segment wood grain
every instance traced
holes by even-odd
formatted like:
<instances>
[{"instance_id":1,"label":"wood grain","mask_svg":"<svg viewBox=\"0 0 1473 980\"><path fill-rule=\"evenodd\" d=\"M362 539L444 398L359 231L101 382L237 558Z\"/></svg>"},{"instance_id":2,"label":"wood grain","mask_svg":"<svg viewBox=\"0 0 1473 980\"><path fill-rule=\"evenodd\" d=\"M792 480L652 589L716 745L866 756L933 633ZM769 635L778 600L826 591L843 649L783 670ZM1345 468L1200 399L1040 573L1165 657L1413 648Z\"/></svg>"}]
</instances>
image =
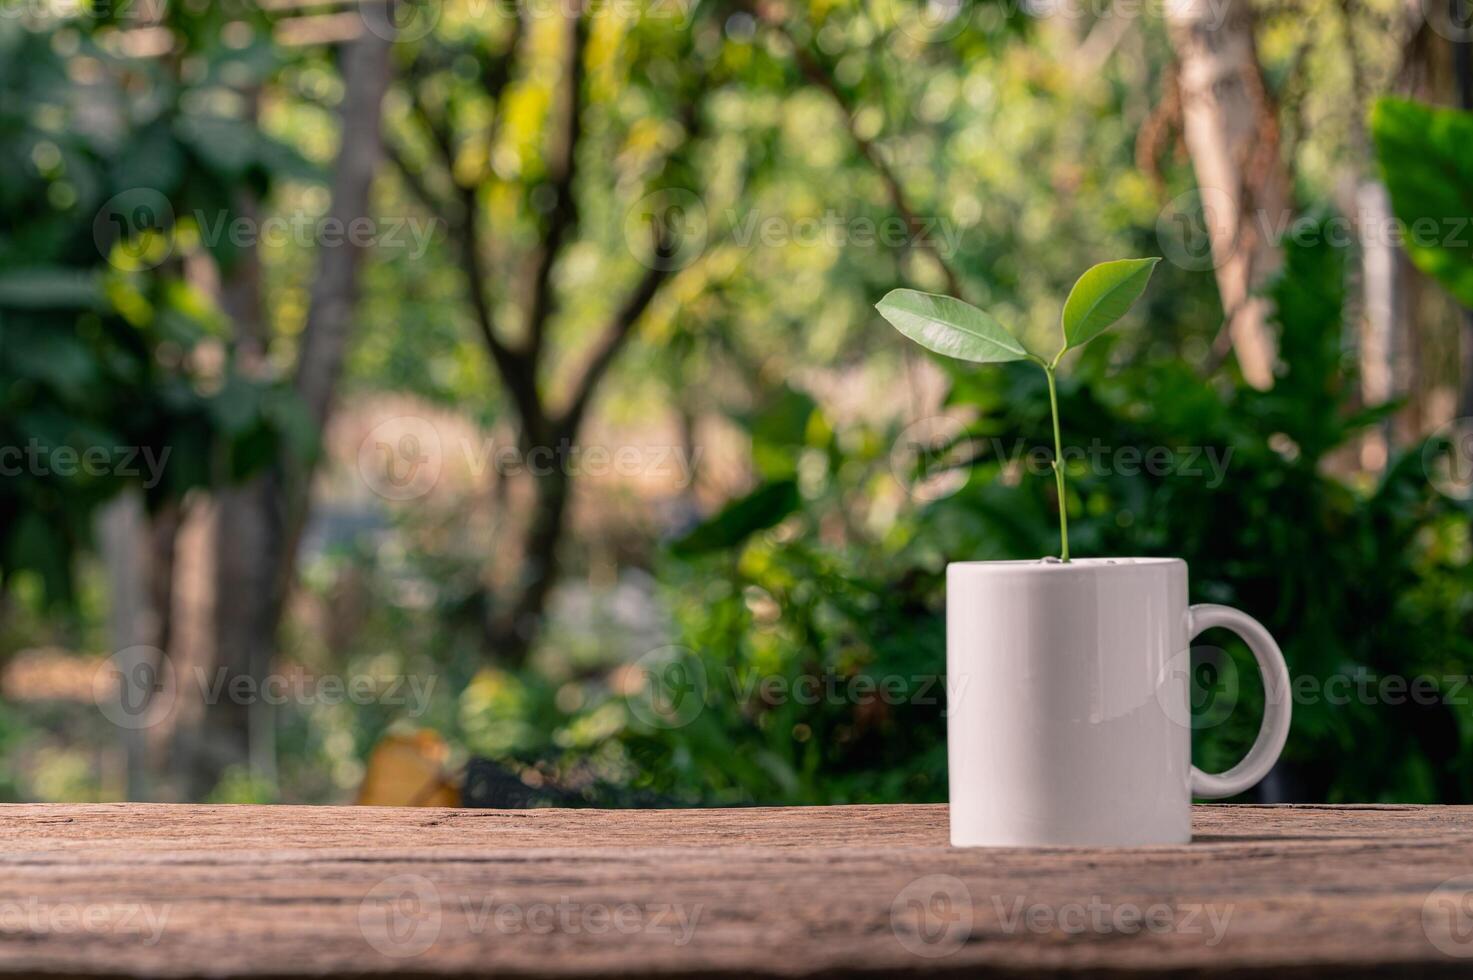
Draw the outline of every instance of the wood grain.
<instances>
[{"instance_id":1,"label":"wood grain","mask_svg":"<svg viewBox=\"0 0 1473 980\"><path fill-rule=\"evenodd\" d=\"M0 807L0 973L79 976L276 976L493 974L501 977L902 975L915 972L1007 976L1040 973L1302 975L1439 974L1473 976L1473 808L1204 806L1195 809L1196 839L1188 846L1132 849L957 850L947 847L945 806L849 807L664 811L480 810L124 805Z\"/></svg>"}]
</instances>

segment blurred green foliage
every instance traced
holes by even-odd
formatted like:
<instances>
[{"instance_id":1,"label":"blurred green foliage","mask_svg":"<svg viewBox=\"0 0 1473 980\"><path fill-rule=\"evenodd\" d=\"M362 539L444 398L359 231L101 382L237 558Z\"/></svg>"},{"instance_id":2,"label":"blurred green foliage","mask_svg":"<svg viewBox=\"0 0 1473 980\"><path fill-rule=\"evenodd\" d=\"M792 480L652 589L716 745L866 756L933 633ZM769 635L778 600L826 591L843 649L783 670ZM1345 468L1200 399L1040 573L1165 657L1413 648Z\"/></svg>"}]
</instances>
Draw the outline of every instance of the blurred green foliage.
<instances>
[{"instance_id":1,"label":"blurred green foliage","mask_svg":"<svg viewBox=\"0 0 1473 980\"><path fill-rule=\"evenodd\" d=\"M1321 238L1293 249L1275 294L1287 371L1270 393L1209 381L1183 365L1160 362L1114 369L1106 352L1088 352L1062 387L1065 445L1104 450L1070 465L1071 521L1080 554L1181 556L1189 562L1193 601L1223 602L1253 611L1281 641L1293 675L1314 682L1302 688L1286 757L1292 795L1301 799L1451 801L1473 797L1473 726L1459 696L1473 662L1473 566L1470 562L1469 508L1440 495L1423 472L1420 446L1400 457L1373 487L1355 487L1328 472L1328 459L1386 413L1353 410L1349 368L1339 346L1345 277L1344 256ZM1047 442L1048 421L1038 372L1012 365L1006 371L954 368L950 404L981 407L982 415L961 437L968 480L957 494L926 504L913 520L865 549L826 547L822 530L845 498L838 487L807 496L802 512L774 532L759 532L742 547L687 568L677 607L683 638L713 679L747 671L782 678L837 675L839 685L874 690L888 678L905 678L904 695L867 704L852 698L808 708L738 697L727 684L710 683L706 710L686 727L646 731L636 724L623 736L650 784L672 793L697 788L700 799L753 802L944 799L945 759L941 711L916 689L944 671L944 561L1035 557L1051 549L1052 481L1033 474L1011 479L1017 462L997 450ZM1259 714L1256 670L1243 650L1232 649L1231 679L1223 695L1238 700L1224 718L1212 677L1199 677L1197 761L1209 767L1230 765L1253 739ZM1436 703L1361 701L1341 705L1333 678L1388 677L1431 677ZM828 477L842 480L854 459L830 433L814 442ZM1154 448L1169 453L1169 466L1145 466ZM684 540L731 520L730 510ZM1214 482L1209 453L1226 463Z\"/></svg>"},{"instance_id":2,"label":"blurred green foliage","mask_svg":"<svg viewBox=\"0 0 1473 980\"><path fill-rule=\"evenodd\" d=\"M475 719L520 717L516 734L480 742L481 750L509 760L611 760L607 777L682 803L798 803L945 800L944 569L946 561L1038 557L1052 548L1054 483L1040 473L1019 473L1021 459L1049 442L1044 380L1026 364L982 370L950 365L952 406L981 410L917 477L921 494L951 467L966 480L957 492L919 505L876 536L854 526L853 504L881 481L911 479L889 456L896 431L837 432L812 401L784 387L747 420L756 459L800 461L797 480L778 464L768 483L677 540L661 570L677 625L676 645L647 654L633 682L599 689L570 712L524 677L495 681L496 696L466 704ZM1312 242L1292 248L1275 294L1287 370L1271 393L1209 379L1180 363L1116 364L1107 346L1084 354L1061 387L1066 446L1095 448L1070 460L1070 516L1080 555L1182 556L1190 565L1192 601L1228 603L1253 612L1280 639L1297 686L1294 726L1275 792L1305 800L1459 801L1473 798L1473 734L1464 689L1473 661L1473 548L1469 508L1437 493L1422 468L1421 446L1406 452L1371 486L1334 476L1330 461L1388 412L1355 410L1351 370L1338 341L1345 300L1345 254L1311 235ZM1200 643L1225 642L1227 659L1207 648L1195 673L1196 761L1207 768L1226 768L1242 755L1256 732L1262 692L1246 649L1210 634ZM1428 680L1422 697L1377 693L1386 677ZM569 733L562 742L536 737L546 731Z\"/></svg>"},{"instance_id":3,"label":"blurred green foliage","mask_svg":"<svg viewBox=\"0 0 1473 980\"><path fill-rule=\"evenodd\" d=\"M50 601L73 599L75 562L90 543L92 518L100 504L129 486L141 491L152 508L180 498L188 489L238 477L263 464L289 432L304 450L312 442L288 393L235 372L226 346L226 323L211 301L185 280L180 240L200 237L196 214L231 221L241 191L265 189L269 169L295 155L261 136L249 122L207 108L219 78L209 74L187 88L172 84L165 65L121 64L76 26L52 33L28 30L18 19L0 19L0 167L8 176L0 185L0 446L6 447L0 490L0 583L31 574ZM233 51L208 63L225 72L251 63L252 51ZM134 76L131 87L110 88L101 76L111 71ZM230 235L205 238L228 252ZM100 76L84 84L74 77L89 70ZM231 255L218 254L227 271Z\"/></svg>"},{"instance_id":4,"label":"blurred green foliage","mask_svg":"<svg viewBox=\"0 0 1473 980\"><path fill-rule=\"evenodd\" d=\"M1473 309L1473 237L1468 228L1473 209L1473 162L1467 149L1473 145L1473 112L1433 107L1401 99L1383 99L1376 104L1372 117L1372 128L1383 177L1406 233L1405 247L1410 258L1421 270L1437 279L1466 308Z\"/></svg>"},{"instance_id":5,"label":"blurred green foliage","mask_svg":"<svg viewBox=\"0 0 1473 980\"><path fill-rule=\"evenodd\" d=\"M748 446L746 492L695 521L690 500L662 502L655 528L625 527L617 561L656 597L657 621L630 627L609 587L582 615L558 617L528 668L513 673L483 659L476 626L489 552L475 489L451 507L389 509L356 534L334 536L302 563L302 605L350 607L342 637L309 616L288 620L279 660L317 675L433 678L426 704L295 703L281 709L278 784L233 771L217 790L219 800L343 800L377 740L400 724L446 732L459 755L489 757L565 802L717 804L945 799L944 572L946 561L1036 557L1053 551L1057 512L1044 379L1028 365L989 369L922 363L870 309L890 287L945 288L924 251L827 238L763 241L760 223L893 220L888 187L854 137L876 146L975 301L1027 335L1056 337L1060 303L1075 272L1107 255L1161 253L1161 203L1191 189L1188 161L1165 154L1161 175L1140 172L1135 147L1171 59L1161 23L1147 18L1120 41L1124 53L1082 78L1016 3L965 4L966 30L926 21L927 4L833 2L803 8L785 42L744 16L599 23L590 71L590 134L582 170L580 247L556 272L567 302L554 332L574 342L601 320L612 283L636 274L622 221L672 137L662 124L695 67L714 67L706 133L693 160L655 178L701 198L709 240L643 324L598 412L635 425L670 412L725 420ZM1176 555L1190 562L1193 601L1231 602L1261 619L1283 643L1294 676L1308 680L1276 791L1301 799L1459 802L1473 798L1470 712L1454 685L1473 671L1473 559L1468 506L1437 494L1411 445L1375 479L1354 475L1353 447L1396 407L1361 408L1349 346L1355 258L1311 234L1292 249L1275 292L1285 371L1269 393L1245 387L1211 349L1222 319L1211 274L1164 262L1126 329L1072 356L1060 384L1072 543L1078 555ZM169 27L182 39L179 59L120 59L74 22L44 32L1 18L0 24L0 446L170 448L164 479L146 490L152 506L252 470L286 437L308 444L282 391L238 375L223 315L185 279L184 258L208 253L227 274L237 256L202 224L237 216L244 193L268 211L318 213L341 81L322 49L283 50L256 8L168 4ZM450 2L430 39L401 46L385 122L413 165L429 160L431 135L401 88L414 84L457 135L457 176L480 191L500 244L488 257L506 279L546 217L535 210L552 88L538 70L520 79L494 145L483 82L510 42L509 22ZM424 255L372 253L345 388L352 395L408 392L490 428L507 416L465 312L455 259L437 237ZM74 646L95 650L106 605L93 566L74 576L97 507L130 481L30 472L0 481L0 571L7 585L6 651L57 641L43 596L73 596ZM1402 219L1466 213L1467 167L1463 118L1393 102L1373 120L1384 174ZM1263 30L1271 82L1299 86L1317 124L1295 144L1304 199L1326 201L1360 120L1333 31L1309 78L1286 77L1309 21L1292 11ZM59 708L0 721L0 797L94 798L116 792L87 775L88 750L117 736L100 723L77 737ZM1256 672L1241 648L1202 662L1196 761L1217 769L1238 757L1257 727ZM311 257L290 247L263 251L280 368L304 319ZM1327 680L1429 676L1446 699L1427 704L1331 700ZM946 385L942 445L911 454L920 375ZM1465 302L1466 254L1411 254ZM420 215L403 181L388 174L375 191L380 214ZM830 74L844 110L794 62L797 44ZM159 195L110 212L108 201L142 185ZM596 560L576 554L568 578L595 581ZM270 96L254 122L239 93L260 88ZM549 27L528 42L547 67ZM90 65L129 84L86 82ZM39 750L26 724L53 737Z\"/></svg>"},{"instance_id":6,"label":"blurred green foliage","mask_svg":"<svg viewBox=\"0 0 1473 980\"><path fill-rule=\"evenodd\" d=\"M1050 452L1044 379L1026 365L983 371L948 365L947 417L958 420L954 439L907 472L902 422L838 421L759 353L767 337L793 336L798 349L777 363L849 357L825 326L841 319L862 337L887 334L877 319L857 312L895 273L884 253L802 248L788 276L722 275L722 253L711 253L702 295L692 296L662 358L679 399L691 381L736 364L755 392L725 412L748 435L755 489L672 539L654 565L672 621L667 644L619 650L612 638L553 636L531 667L515 674L478 664L453 587L475 570L444 550L409 547L383 588L405 573L443 597L426 618L393 613L443 672L445 701L424 722L455 734L464 751L496 759L534 785L557 785L589 805L888 802L945 800L944 570L946 561L1037 557L1052 550L1057 502L1046 468L1028 473L1028 454ZM1133 328L1076 357L1060 389L1065 445L1086 452L1069 463L1071 529L1080 555L1176 555L1190 562L1193 601L1226 602L1251 611L1280 639L1303 694L1275 792L1294 799L1448 801L1473 798L1472 718L1458 700L1473 663L1473 559L1468 506L1439 495L1422 468L1422 446L1409 447L1375 483L1342 474L1355 442L1396 407L1359 408L1353 354L1344 347L1349 255L1311 232L1292 248L1275 291L1285 371L1273 391L1261 392L1205 365L1205 331L1216 323L1205 278L1167 267ZM1195 760L1208 769L1227 768L1255 736L1261 693L1251 658L1232 639L1206 636L1226 646L1226 660L1207 649L1197 673ZM1069 267L1055 254L1045 275L1009 280L1009 257L979 275L996 302L1037 324L1054 324ZM1363 679L1426 677L1436 689L1435 704L1356 697ZM778 149L760 179L814 184L797 145ZM1106 211L1125 224L1115 248L1151 249L1142 221ZM757 271L788 253L762 249L741 255ZM894 375L873 384L898 402L905 383ZM1053 213L1057 203L1028 191L1025 206ZM991 247L991 238L958 257L967 268ZM1145 463L1159 446L1169 465L1156 473Z\"/></svg>"}]
</instances>

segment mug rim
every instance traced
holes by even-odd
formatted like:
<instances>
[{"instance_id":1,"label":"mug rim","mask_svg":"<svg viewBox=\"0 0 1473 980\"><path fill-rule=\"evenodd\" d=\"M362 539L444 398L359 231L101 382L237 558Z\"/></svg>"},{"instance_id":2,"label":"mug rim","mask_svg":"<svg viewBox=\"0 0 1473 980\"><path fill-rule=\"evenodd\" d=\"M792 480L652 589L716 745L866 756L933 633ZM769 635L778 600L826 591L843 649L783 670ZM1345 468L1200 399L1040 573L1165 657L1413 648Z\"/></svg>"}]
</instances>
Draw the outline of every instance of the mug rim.
<instances>
[{"instance_id":1,"label":"mug rim","mask_svg":"<svg viewBox=\"0 0 1473 980\"><path fill-rule=\"evenodd\" d=\"M1064 572L1096 572L1111 568L1119 569L1158 568L1176 565L1185 566L1185 559L1170 557L1089 557L1072 559L1067 563L1054 559L990 560L949 562L946 568L982 572L1006 572L1016 574L1058 574Z\"/></svg>"}]
</instances>

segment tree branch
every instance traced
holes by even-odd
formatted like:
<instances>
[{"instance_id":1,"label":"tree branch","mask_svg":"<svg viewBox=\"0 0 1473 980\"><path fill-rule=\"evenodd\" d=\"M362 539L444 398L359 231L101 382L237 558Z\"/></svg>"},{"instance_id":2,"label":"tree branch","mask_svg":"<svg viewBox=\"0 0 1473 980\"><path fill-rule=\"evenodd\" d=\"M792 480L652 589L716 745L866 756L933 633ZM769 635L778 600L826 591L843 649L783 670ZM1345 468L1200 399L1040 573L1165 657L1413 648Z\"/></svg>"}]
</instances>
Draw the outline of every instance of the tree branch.
<instances>
[{"instance_id":1,"label":"tree branch","mask_svg":"<svg viewBox=\"0 0 1473 980\"><path fill-rule=\"evenodd\" d=\"M574 393L568 407L557 419L556 427L560 435L570 438L575 436L600 381L633 331L636 325L662 285L670 275L670 271L661 267L648 270L606 327L600 338L591 349L591 354L573 389Z\"/></svg>"},{"instance_id":2,"label":"tree branch","mask_svg":"<svg viewBox=\"0 0 1473 980\"><path fill-rule=\"evenodd\" d=\"M660 267L666 263L656 263L656 267L649 268L605 328L599 339L591 348L588 360L573 387L568 406L556 419L555 428L560 435L573 439L601 380L659 290L674 270ZM702 132L701 104L703 92L703 85L686 102L680 114L680 122L686 135L680 149L688 150L699 140ZM657 221L652 228L652 255L669 255L671 245L669 229Z\"/></svg>"},{"instance_id":3,"label":"tree branch","mask_svg":"<svg viewBox=\"0 0 1473 980\"><path fill-rule=\"evenodd\" d=\"M545 412L537 389L535 365L525 351L513 350L501 341L495 329L494 316L478 241L479 215L479 202L474 188L460 188L460 194L465 220L456 237L460 262L476 324L502 380L511 396L523 423L523 438L531 445L539 444L546 430Z\"/></svg>"},{"instance_id":4,"label":"tree branch","mask_svg":"<svg viewBox=\"0 0 1473 980\"><path fill-rule=\"evenodd\" d=\"M551 278L552 269L567 240L576 230L578 211L574 188L578 144L581 138L587 23L578 4L567 13L568 25L559 111L562 118L562 132L554 140L548 155L548 175L553 197L545 231L530 259L531 274L526 326L526 349L535 367L542 351L548 321L555 307Z\"/></svg>"},{"instance_id":5,"label":"tree branch","mask_svg":"<svg viewBox=\"0 0 1473 980\"><path fill-rule=\"evenodd\" d=\"M455 186L461 186L455 175L455 154L452 134L445 120L437 120L421 97L416 84L417 79L411 79L408 87L411 110L429 137L431 143L437 151L449 181Z\"/></svg>"},{"instance_id":6,"label":"tree branch","mask_svg":"<svg viewBox=\"0 0 1473 980\"><path fill-rule=\"evenodd\" d=\"M455 189L458 211L445 215L455 242L458 262L465 280L465 287L477 329L523 423L523 436L535 443L546 432L546 417L537 388L535 366L524 352L513 349L501 340L495 326L494 304L490 294L489 281L481 254L480 229L480 204L476 187L464 185L455 178L453 141L448 130L438 122L423 101L414 85L408 86L412 111L428 132ZM501 76L504 83L510 76L509 66ZM514 57L514 48L506 59Z\"/></svg>"},{"instance_id":7,"label":"tree branch","mask_svg":"<svg viewBox=\"0 0 1473 980\"><path fill-rule=\"evenodd\" d=\"M411 168L408 162L389 134L385 131L382 142L385 158L395 166L401 178L413 194L430 213L444 218L449 225L458 226L463 219L457 202L447 201L431 190L418 172Z\"/></svg>"},{"instance_id":8,"label":"tree branch","mask_svg":"<svg viewBox=\"0 0 1473 980\"><path fill-rule=\"evenodd\" d=\"M533 476L534 500L523 540L522 564L514 599L495 605L485 624L486 650L506 664L522 664L535 639L539 623L560 568L559 553L573 490L573 474L564 467L554 466ZM549 173L557 196L544 231L541 250L534 257L533 299L529 305L528 347L518 353L533 359L532 374L554 300L550 270L567 237L574 233L577 219L573 196L584 82L585 27L580 17L571 23L563 97L564 140L550 152ZM588 349L586 362L574 382L565 411L547 414L541 426L525 425L521 434L524 447L549 447L555 450L576 439L596 392L661 287L673 275L671 268L648 268ZM701 97L709 76L702 74L680 115L685 134L678 150L687 150L699 141ZM657 223L653 231L656 256L669 253L669 230ZM674 155L665 160L667 168L675 162Z\"/></svg>"},{"instance_id":9,"label":"tree branch","mask_svg":"<svg viewBox=\"0 0 1473 980\"><path fill-rule=\"evenodd\" d=\"M861 154L884 183L892 205L910 231L909 247L919 247L929 252L942 271L951 295L963 298L961 280L930 236L925 222L919 218L895 172L884 159L874 142L858 132L855 123L855 109L828 69L803 45L798 42L780 16L780 9L774 5L757 5L748 0L737 0L756 20L785 37L794 52L794 59L804 77L831 97L843 117L846 129Z\"/></svg>"}]
</instances>

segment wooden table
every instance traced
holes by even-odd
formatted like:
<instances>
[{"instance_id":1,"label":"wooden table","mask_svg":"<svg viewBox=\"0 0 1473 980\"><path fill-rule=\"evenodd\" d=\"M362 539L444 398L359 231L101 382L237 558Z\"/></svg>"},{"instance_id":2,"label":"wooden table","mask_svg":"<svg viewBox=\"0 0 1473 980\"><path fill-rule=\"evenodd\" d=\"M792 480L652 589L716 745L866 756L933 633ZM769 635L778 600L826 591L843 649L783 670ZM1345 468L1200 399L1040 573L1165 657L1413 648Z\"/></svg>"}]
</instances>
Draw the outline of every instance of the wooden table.
<instances>
[{"instance_id":1,"label":"wooden table","mask_svg":"<svg viewBox=\"0 0 1473 980\"><path fill-rule=\"evenodd\" d=\"M1353 975L1378 971L1473 975L1473 808L1203 806L1195 810L1197 837L1190 846L1137 849L955 850L948 848L944 805L683 811L478 810L123 805L0 807L0 972L64 975L287 975L493 973L498 976L733 975L797 976L923 972L1018 974L1055 971Z\"/></svg>"}]
</instances>

